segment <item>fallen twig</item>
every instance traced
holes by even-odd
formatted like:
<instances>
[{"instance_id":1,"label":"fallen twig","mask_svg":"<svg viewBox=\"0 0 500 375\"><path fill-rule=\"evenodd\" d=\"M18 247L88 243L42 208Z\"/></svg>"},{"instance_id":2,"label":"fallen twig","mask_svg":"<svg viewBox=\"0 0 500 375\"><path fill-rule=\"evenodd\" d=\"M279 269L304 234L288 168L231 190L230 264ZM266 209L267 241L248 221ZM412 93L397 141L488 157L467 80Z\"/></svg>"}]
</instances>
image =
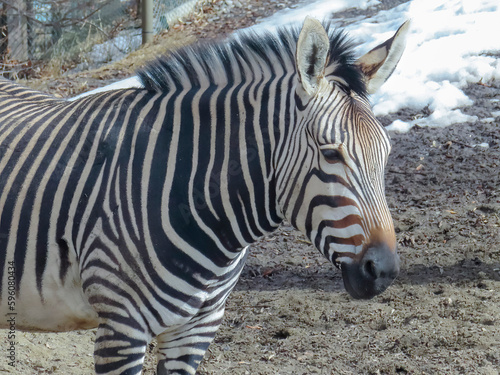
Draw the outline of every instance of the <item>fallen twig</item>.
<instances>
[{"instance_id":1,"label":"fallen twig","mask_svg":"<svg viewBox=\"0 0 500 375\"><path fill-rule=\"evenodd\" d=\"M313 244L309 241L300 239L296 239L297 243L298 242L304 243L310 245Z\"/></svg>"},{"instance_id":2,"label":"fallen twig","mask_svg":"<svg viewBox=\"0 0 500 375\"><path fill-rule=\"evenodd\" d=\"M461 142L459 141L452 141L452 143L457 143L455 144L461 145L465 147L472 148L473 148L475 147Z\"/></svg>"},{"instance_id":3,"label":"fallen twig","mask_svg":"<svg viewBox=\"0 0 500 375\"><path fill-rule=\"evenodd\" d=\"M388 172L391 173L407 175L421 175L426 176L427 174L423 172L417 171L409 171L409 172L393 170L394 169L389 169Z\"/></svg>"},{"instance_id":4,"label":"fallen twig","mask_svg":"<svg viewBox=\"0 0 500 375\"><path fill-rule=\"evenodd\" d=\"M263 327L257 326L251 326L247 325L246 328L253 329L261 330L262 328Z\"/></svg>"}]
</instances>

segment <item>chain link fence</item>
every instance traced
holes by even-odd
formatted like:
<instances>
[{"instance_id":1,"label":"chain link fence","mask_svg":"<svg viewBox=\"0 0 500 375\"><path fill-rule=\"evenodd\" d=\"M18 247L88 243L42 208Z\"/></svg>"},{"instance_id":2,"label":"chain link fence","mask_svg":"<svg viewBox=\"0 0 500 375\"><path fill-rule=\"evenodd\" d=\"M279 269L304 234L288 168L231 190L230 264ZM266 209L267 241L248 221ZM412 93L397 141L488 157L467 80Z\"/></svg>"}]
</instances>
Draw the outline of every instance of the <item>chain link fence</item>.
<instances>
[{"instance_id":1,"label":"chain link fence","mask_svg":"<svg viewBox=\"0 0 500 375\"><path fill-rule=\"evenodd\" d=\"M0 0L0 75L16 78L29 75L30 68L35 64L58 60L63 65L77 66L81 69L89 69L110 61L118 60L139 47L142 41L141 18L142 0L99 0L95 1L79 0ZM154 0L154 15L153 28L156 33L168 28L180 19L190 14L201 1L197 0Z\"/></svg>"}]
</instances>

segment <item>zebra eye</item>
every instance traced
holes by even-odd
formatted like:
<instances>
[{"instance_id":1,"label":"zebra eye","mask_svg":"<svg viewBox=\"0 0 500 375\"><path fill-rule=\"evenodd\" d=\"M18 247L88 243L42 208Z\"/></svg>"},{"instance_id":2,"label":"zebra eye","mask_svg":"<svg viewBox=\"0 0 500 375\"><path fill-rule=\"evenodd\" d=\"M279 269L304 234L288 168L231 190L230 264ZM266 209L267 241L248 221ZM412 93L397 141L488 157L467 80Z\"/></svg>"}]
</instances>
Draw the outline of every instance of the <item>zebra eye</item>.
<instances>
[{"instance_id":1,"label":"zebra eye","mask_svg":"<svg viewBox=\"0 0 500 375\"><path fill-rule=\"evenodd\" d=\"M327 149L322 149L321 151L327 162L332 164L334 163L341 162L343 161L343 157L340 151L336 149L332 149L331 148Z\"/></svg>"}]
</instances>

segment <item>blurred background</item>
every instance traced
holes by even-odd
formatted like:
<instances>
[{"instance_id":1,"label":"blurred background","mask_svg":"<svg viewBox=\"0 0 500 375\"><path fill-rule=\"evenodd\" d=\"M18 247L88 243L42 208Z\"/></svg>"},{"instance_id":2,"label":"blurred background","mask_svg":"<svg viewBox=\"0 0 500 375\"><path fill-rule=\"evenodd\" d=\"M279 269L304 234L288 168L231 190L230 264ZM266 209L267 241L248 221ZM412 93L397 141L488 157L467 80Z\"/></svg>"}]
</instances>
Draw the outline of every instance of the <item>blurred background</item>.
<instances>
[{"instance_id":1,"label":"blurred background","mask_svg":"<svg viewBox=\"0 0 500 375\"><path fill-rule=\"evenodd\" d=\"M34 67L50 63L58 72L70 69L85 70L94 68L104 63L118 60L140 47L142 40L141 20L143 3L149 1L152 18L150 22L153 34L166 30L181 18L191 13L200 1L194 0L102 0L95 1L81 0L9 0L0 2L0 74L7 78L28 78L33 72Z\"/></svg>"}]
</instances>

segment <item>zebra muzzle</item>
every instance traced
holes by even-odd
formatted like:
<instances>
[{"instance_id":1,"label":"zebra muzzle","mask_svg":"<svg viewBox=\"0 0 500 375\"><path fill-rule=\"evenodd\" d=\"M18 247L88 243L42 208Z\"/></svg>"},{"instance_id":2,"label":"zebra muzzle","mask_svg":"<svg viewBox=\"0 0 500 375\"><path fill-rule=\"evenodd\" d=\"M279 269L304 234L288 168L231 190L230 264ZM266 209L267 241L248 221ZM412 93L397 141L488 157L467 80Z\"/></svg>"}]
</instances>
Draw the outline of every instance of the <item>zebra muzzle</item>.
<instances>
[{"instance_id":1,"label":"zebra muzzle","mask_svg":"<svg viewBox=\"0 0 500 375\"><path fill-rule=\"evenodd\" d=\"M364 254L360 260L350 263L343 263L341 267L344 285L349 294L356 299L370 299L386 290L388 286L392 283L399 273L400 268L399 263L399 256L395 250L391 250L386 244L378 246L370 247Z\"/></svg>"}]
</instances>

